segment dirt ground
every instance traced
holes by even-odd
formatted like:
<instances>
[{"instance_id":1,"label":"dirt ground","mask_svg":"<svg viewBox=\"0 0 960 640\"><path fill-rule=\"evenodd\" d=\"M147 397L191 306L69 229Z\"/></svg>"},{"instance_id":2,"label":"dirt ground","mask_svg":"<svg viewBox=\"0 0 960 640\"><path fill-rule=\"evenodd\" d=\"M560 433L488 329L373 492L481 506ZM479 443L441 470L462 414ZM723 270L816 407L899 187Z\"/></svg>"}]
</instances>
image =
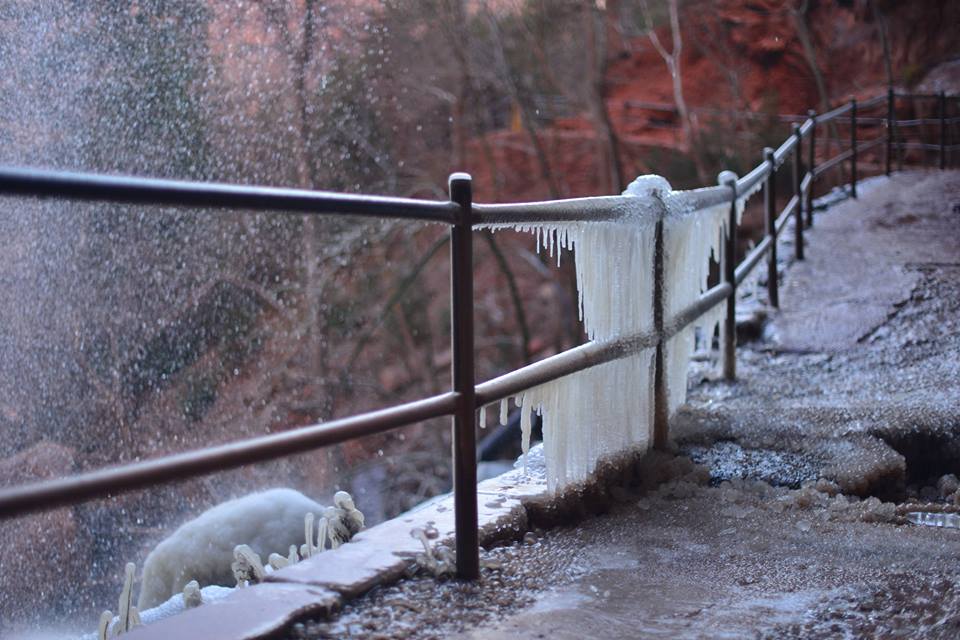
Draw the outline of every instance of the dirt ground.
<instances>
[{"instance_id":1,"label":"dirt ground","mask_svg":"<svg viewBox=\"0 0 960 640\"><path fill-rule=\"evenodd\" d=\"M935 486L941 475L959 472L960 388L960 172L912 172L864 183L859 201L846 201L819 216L809 239L808 258L786 272L781 311L773 313L762 338L738 351L739 381L721 382L704 363L695 368L688 408L679 416L676 436L681 449L710 464L709 470L680 459L649 457L648 464L670 469L671 480L649 491L627 486L612 491L619 501L608 513L562 528L528 533L521 543L485 551L483 577L476 585L421 575L371 592L347 606L335 620L297 624L291 637L632 638L766 638L960 638L960 529L913 526L903 516L909 510L955 510L960 498L948 481Z\"/></svg>"}]
</instances>

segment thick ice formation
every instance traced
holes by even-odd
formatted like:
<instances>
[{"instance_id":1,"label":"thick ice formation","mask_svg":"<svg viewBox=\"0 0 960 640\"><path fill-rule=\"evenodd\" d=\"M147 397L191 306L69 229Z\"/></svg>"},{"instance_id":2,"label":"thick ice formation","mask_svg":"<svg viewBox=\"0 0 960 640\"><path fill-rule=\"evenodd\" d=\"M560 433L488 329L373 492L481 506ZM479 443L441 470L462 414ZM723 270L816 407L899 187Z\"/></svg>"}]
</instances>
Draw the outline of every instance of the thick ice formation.
<instances>
[{"instance_id":1,"label":"thick ice formation","mask_svg":"<svg viewBox=\"0 0 960 640\"><path fill-rule=\"evenodd\" d=\"M210 509L182 526L153 550L145 561L138 606L141 611L155 606L180 593L189 581L196 580L202 585L230 585L234 583L231 567L237 545L246 544L261 557L266 557L272 552L286 552L290 545L298 543L303 539L305 513L323 513L324 507L293 489L272 489L226 502Z\"/></svg>"},{"instance_id":2,"label":"thick ice formation","mask_svg":"<svg viewBox=\"0 0 960 640\"><path fill-rule=\"evenodd\" d=\"M674 204L678 197L667 193L664 198L669 213L664 220L664 318L671 318L696 301L700 294L706 290L711 256L719 263L730 205L726 203L693 212L683 211ZM695 347L695 339L698 328L708 341L725 316L724 305L718 305L666 342L667 381L669 414L673 413L686 400L688 363ZM742 213L742 206L737 207Z\"/></svg>"},{"instance_id":3,"label":"thick ice formation","mask_svg":"<svg viewBox=\"0 0 960 640\"><path fill-rule=\"evenodd\" d=\"M559 260L561 249L574 250L580 316L590 341L607 341L653 329L653 270L656 220L664 219L664 246L665 316L667 320L695 301L706 286L711 253L718 258L729 209L729 203L695 211L686 210L685 200L674 191L663 177L650 175L638 178L628 187L621 217L613 221L525 224L509 227L536 234L537 245ZM524 452L529 450L532 410L542 415L548 486L553 490L585 479L602 457L630 447L644 447L648 444L652 413L653 348L626 358L600 365L525 391L513 399L522 411L521 426ZM687 368L698 326L710 337L724 313L720 304L713 311L671 339L666 346L667 374L670 412L685 401ZM501 402L501 423L505 423L507 400ZM742 213L747 194L738 199L738 212Z\"/></svg>"}]
</instances>

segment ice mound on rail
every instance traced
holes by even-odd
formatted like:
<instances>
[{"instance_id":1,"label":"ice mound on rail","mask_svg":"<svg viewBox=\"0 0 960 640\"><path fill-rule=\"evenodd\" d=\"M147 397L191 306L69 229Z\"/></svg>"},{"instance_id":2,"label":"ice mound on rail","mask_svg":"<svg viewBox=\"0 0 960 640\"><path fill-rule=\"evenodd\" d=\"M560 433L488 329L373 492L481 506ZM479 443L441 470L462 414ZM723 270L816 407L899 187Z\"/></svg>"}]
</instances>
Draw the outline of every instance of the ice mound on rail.
<instances>
[{"instance_id":1,"label":"ice mound on rail","mask_svg":"<svg viewBox=\"0 0 960 640\"><path fill-rule=\"evenodd\" d=\"M665 178L652 175L637 178L620 197L601 200L619 214L612 220L507 224L492 224L491 229L508 228L535 234L538 252L541 247L559 262L562 250L574 251L580 315L590 341L605 342L653 330L653 280L656 222L664 219L664 311L667 320L693 302L706 287L710 255L718 256L729 204L691 211L689 192L674 192ZM647 348L627 357L599 365L524 391L513 399L522 410L521 428L525 455L530 446L531 414L535 411L543 417L543 448L548 486L552 491L586 479L602 458L629 448L647 448L652 424L654 361L655 348ZM687 366L694 347L695 325L690 325L665 343L670 413L685 401ZM710 335L723 313L722 304L695 323ZM505 422L508 399L501 402L501 422ZM598 210L596 201L589 209Z\"/></svg>"}]
</instances>

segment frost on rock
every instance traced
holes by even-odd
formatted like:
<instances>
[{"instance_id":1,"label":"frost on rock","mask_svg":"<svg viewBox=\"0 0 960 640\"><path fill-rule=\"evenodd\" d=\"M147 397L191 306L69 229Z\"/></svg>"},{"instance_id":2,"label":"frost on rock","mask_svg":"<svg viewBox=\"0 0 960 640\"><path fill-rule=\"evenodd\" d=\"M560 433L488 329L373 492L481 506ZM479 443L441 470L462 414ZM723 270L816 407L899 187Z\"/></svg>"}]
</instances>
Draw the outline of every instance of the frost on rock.
<instances>
[{"instance_id":1,"label":"frost on rock","mask_svg":"<svg viewBox=\"0 0 960 640\"><path fill-rule=\"evenodd\" d=\"M651 175L638 177L612 206L619 216L614 220L491 225L535 234L537 246L559 261L562 250L574 251L579 313L590 341L605 342L653 330L653 270L656 221L664 219L665 296L664 307L667 319L694 302L706 287L711 252L718 259L729 203L691 212L681 192L674 192L663 177ZM603 364L524 391L514 399L521 408L522 443L525 458L529 450L531 411L542 415L547 485L552 491L586 479L601 458L628 448L647 447L652 418L653 349L645 349L631 356ZM720 304L714 310L669 340L666 346L669 407L671 413L685 401L688 365L698 327L710 337L724 312ZM501 422L505 422L506 398L501 403Z\"/></svg>"}]
</instances>

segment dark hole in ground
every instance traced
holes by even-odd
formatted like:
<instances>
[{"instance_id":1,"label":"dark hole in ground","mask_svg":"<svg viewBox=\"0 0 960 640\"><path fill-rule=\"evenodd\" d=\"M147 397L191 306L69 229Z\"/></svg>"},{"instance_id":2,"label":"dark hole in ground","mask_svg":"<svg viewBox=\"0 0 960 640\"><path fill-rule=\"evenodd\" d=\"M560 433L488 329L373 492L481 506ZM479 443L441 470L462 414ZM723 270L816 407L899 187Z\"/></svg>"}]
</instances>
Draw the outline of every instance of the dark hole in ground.
<instances>
[{"instance_id":1,"label":"dark hole in ground","mask_svg":"<svg viewBox=\"0 0 960 640\"><path fill-rule=\"evenodd\" d=\"M954 427L935 432L917 430L909 432L892 434L882 433L877 435L905 458L906 468L905 486L899 499L909 499L918 497L929 500L942 498L933 492L940 478L948 474L960 475L960 428Z\"/></svg>"},{"instance_id":2,"label":"dark hole in ground","mask_svg":"<svg viewBox=\"0 0 960 640\"><path fill-rule=\"evenodd\" d=\"M733 441L716 441L709 445L688 445L681 448L681 453L691 458L694 462L707 466L710 470L711 485L716 485L733 478L739 478L764 481L772 485L799 488L804 482L817 480L821 466L820 462L814 455L759 448L747 448Z\"/></svg>"}]
</instances>

